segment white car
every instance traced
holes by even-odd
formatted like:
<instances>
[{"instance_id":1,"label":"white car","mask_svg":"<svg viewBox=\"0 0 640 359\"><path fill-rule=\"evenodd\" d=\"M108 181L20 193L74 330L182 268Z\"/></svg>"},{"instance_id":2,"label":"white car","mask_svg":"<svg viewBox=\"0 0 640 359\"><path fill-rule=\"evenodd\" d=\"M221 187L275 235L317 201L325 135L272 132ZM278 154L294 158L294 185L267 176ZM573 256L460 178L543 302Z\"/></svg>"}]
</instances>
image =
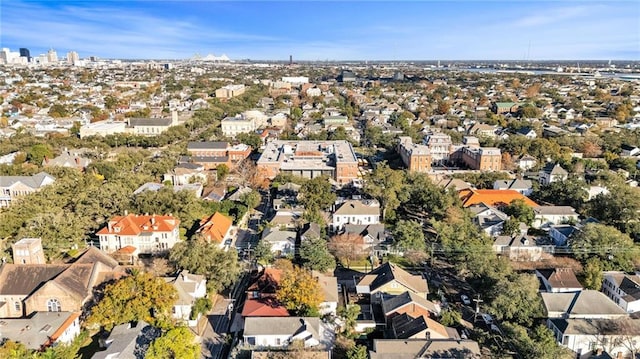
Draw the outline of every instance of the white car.
<instances>
[{"instance_id":1,"label":"white car","mask_svg":"<svg viewBox=\"0 0 640 359\"><path fill-rule=\"evenodd\" d=\"M464 305L471 305L471 301L469 297L467 295L463 294L460 297Z\"/></svg>"}]
</instances>

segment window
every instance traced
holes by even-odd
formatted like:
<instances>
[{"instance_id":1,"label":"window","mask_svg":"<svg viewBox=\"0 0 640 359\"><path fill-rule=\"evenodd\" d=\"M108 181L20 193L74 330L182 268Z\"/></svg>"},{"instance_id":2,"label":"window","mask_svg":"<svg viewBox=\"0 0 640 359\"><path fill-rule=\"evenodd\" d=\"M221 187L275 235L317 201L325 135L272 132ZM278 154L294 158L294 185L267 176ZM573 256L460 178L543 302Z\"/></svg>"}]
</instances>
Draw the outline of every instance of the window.
<instances>
[{"instance_id":1,"label":"window","mask_svg":"<svg viewBox=\"0 0 640 359\"><path fill-rule=\"evenodd\" d=\"M61 307L60 302L56 299L49 299L47 302L47 310L50 312L59 312L61 311Z\"/></svg>"},{"instance_id":2,"label":"window","mask_svg":"<svg viewBox=\"0 0 640 359\"><path fill-rule=\"evenodd\" d=\"M15 311L21 311L21 303L19 301L15 301L17 302L14 302Z\"/></svg>"}]
</instances>

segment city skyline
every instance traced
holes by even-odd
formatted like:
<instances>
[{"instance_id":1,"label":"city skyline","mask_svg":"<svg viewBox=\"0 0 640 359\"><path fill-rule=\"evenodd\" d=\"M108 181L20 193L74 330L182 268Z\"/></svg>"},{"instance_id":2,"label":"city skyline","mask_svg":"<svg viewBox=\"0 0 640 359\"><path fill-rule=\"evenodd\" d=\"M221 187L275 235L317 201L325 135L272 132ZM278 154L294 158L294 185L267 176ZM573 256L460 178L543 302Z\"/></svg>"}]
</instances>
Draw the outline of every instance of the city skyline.
<instances>
[{"instance_id":1,"label":"city skyline","mask_svg":"<svg viewBox=\"0 0 640 359\"><path fill-rule=\"evenodd\" d=\"M5 1L1 6L0 47L29 48L33 57L53 47L59 53L77 51L82 59L89 56L129 59L185 59L195 55L226 54L233 59L287 60L291 54L295 60L499 60L562 60L585 59L638 60L640 56L640 7L634 2L595 2L465 1L443 2L285 2L207 1L184 2L112 1L99 3L63 1Z\"/></svg>"}]
</instances>

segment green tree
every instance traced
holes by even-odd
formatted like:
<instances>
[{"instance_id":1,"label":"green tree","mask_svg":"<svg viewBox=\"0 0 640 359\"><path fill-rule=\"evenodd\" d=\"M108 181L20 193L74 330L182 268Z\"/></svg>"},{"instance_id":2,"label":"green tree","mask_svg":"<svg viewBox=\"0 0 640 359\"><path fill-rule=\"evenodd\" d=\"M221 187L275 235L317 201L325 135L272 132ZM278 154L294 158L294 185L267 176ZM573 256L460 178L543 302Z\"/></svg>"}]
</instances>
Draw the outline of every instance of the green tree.
<instances>
[{"instance_id":1,"label":"green tree","mask_svg":"<svg viewBox=\"0 0 640 359\"><path fill-rule=\"evenodd\" d=\"M246 193L242 195L240 199L243 204L249 209L253 209L259 205L261 201L261 197L258 191L253 190L250 192Z\"/></svg>"},{"instance_id":2,"label":"green tree","mask_svg":"<svg viewBox=\"0 0 640 359\"><path fill-rule=\"evenodd\" d=\"M271 249L271 245L268 241L260 240L256 246L253 251L254 257L260 264L265 265L269 264L273 262L275 258L274 254Z\"/></svg>"},{"instance_id":3,"label":"green tree","mask_svg":"<svg viewBox=\"0 0 640 359\"><path fill-rule=\"evenodd\" d=\"M625 185L613 185L609 187L610 194L600 194L587 203L586 208L587 214L597 219L603 223L611 225L615 227L619 230L628 234L637 240L640 239L640 214L640 192L637 188L633 188Z\"/></svg>"},{"instance_id":4,"label":"green tree","mask_svg":"<svg viewBox=\"0 0 640 359\"><path fill-rule=\"evenodd\" d=\"M36 144L32 146L27 150L27 160L31 163L40 166L45 158L51 159L53 155L53 152L50 146L46 144Z\"/></svg>"},{"instance_id":5,"label":"green tree","mask_svg":"<svg viewBox=\"0 0 640 359\"><path fill-rule=\"evenodd\" d=\"M224 180L229 173L230 171L228 166L224 164L221 164L216 167L216 172L218 180L222 181L223 180Z\"/></svg>"},{"instance_id":6,"label":"green tree","mask_svg":"<svg viewBox=\"0 0 640 359\"><path fill-rule=\"evenodd\" d=\"M540 203L553 203L554 205L565 206L570 206L579 210L587 200L588 193L585 187L586 185L582 180L574 179L569 179L569 180L553 182L548 185L542 186L531 195L532 199Z\"/></svg>"},{"instance_id":7,"label":"green tree","mask_svg":"<svg viewBox=\"0 0 640 359\"><path fill-rule=\"evenodd\" d=\"M622 270L627 271L633 269L633 261L638 252L635 245L629 236L610 226L596 223L589 223L578 233L571 238L569 245L576 258L584 262L591 258L598 258L601 262L605 270Z\"/></svg>"},{"instance_id":8,"label":"green tree","mask_svg":"<svg viewBox=\"0 0 640 359\"><path fill-rule=\"evenodd\" d=\"M323 301L323 297L320 286L317 279L312 276L310 272L294 265L292 268L283 270L276 296L278 300L294 315L303 316L318 316L319 304Z\"/></svg>"},{"instance_id":9,"label":"green tree","mask_svg":"<svg viewBox=\"0 0 640 359\"><path fill-rule=\"evenodd\" d=\"M154 340L151 344L145 356L145 359L195 359L199 358L201 349L199 344L195 342L195 338L189 328L180 326L169 330L160 337Z\"/></svg>"},{"instance_id":10,"label":"green tree","mask_svg":"<svg viewBox=\"0 0 640 359\"><path fill-rule=\"evenodd\" d=\"M200 314L204 315L204 314L208 313L212 306L212 304L211 299L207 298L208 297L204 297L202 298L198 298L193 305L192 308L190 315L190 319L193 320L197 319Z\"/></svg>"},{"instance_id":11,"label":"green tree","mask_svg":"<svg viewBox=\"0 0 640 359\"><path fill-rule=\"evenodd\" d=\"M300 201L307 211L317 212L328 208L333 205L336 199L336 195L332 190L332 186L327 176L320 176L309 180L303 183L300 190L301 197Z\"/></svg>"},{"instance_id":12,"label":"green tree","mask_svg":"<svg viewBox=\"0 0 640 359\"><path fill-rule=\"evenodd\" d=\"M235 136L235 139L241 143L248 145L254 149L254 150L259 149L262 144L262 140L260 136L258 134L251 132L253 133L240 133Z\"/></svg>"},{"instance_id":13,"label":"green tree","mask_svg":"<svg viewBox=\"0 0 640 359\"><path fill-rule=\"evenodd\" d=\"M335 268L336 263L328 248L327 242L321 238L308 238L310 239L303 240L300 249L300 258L303 266L308 269L322 272L326 272L327 270Z\"/></svg>"},{"instance_id":14,"label":"green tree","mask_svg":"<svg viewBox=\"0 0 640 359\"><path fill-rule=\"evenodd\" d=\"M348 305L342 306L338 308L337 314L344 322L343 333L349 337L352 337L355 333L355 329L357 322L358 317L361 313L361 309L359 305Z\"/></svg>"},{"instance_id":15,"label":"green tree","mask_svg":"<svg viewBox=\"0 0 640 359\"><path fill-rule=\"evenodd\" d=\"M520 230L520 223L517 219L509 218L503 222L502 233L502 235L506 235L511 236L516 235Z\"/></svg>"},{"instance_id":16,"label":"green tree","mask_svg":"<svg viewBox=\"0 0 640 359\"><path fill-rule=\"evenodd\" d=\"M532 207L528 205L521 199L514 200L502 210L504 213L514 218L516 221L524 223L531 226L535 217L535 213Z\"/></svg>"},{"instance_id":17,"label":"green tree","mask_svg":"<svg viewBox=\"0 0 640 359\"><path fill-rule=\"evenodd\" d=\"M69 111L63 104L57 103L50 107L48 113L51 117L55 118L59 118L68 117L69 115Z\"/></svg>"},{"instance_id":18,"label":"green tree","mask_svg":"<svg viewBox=\"0 0 640 359\"><path fill-rule=\"evenodd\" d=\"M440 321L443 325L448 326L454 326L460 323L462 316L460 312L454 309L447 309L442 312Z\"/></svg>"},{"instance_id":19,"label":"green tree","mask_svg":"<svg viewBox=\"0 0 640 359\"><path fill-rule=\"evenodd\" d=\"M599 290L601 289L604 278L603 272L604 268L602 262L597 258L588 258L583 268L582 279L583 277L583 284L586 289Z\"/></svg>"},{"instance_id":20,"label":"green tree","mask_svg":"<svg viewBox=\"0 0 640 359\"><path fill-rule=\"evenodd\" d=\"M504 337L515 347L522 357L527 358L554 359L570 359L575 357L574 353L565 347L560 346L557 342L553 333L547 328L542 325L536 326L533 330L529 330L520 325L507 322L503 322L502 326L505 333Z\"/></svg>"},{"instance_id":21,"label":"green tree","mask_svg":"<svg viewBox=\"0 0 640 359\"><path fill-rule=\"evenodd\" d=\"M542 303L538 293L539 283L535 275L513 273L513 274L499 281L496 286L492 289L494 296L490 303L491 310L499 320L507 320L514 321L523 325L531 325L532 319L542 314Z\"/></svg>"},{"instance_id":22,"label":"green tree","mask_svg":"<svg viewBox=\"0 0 640 359\"><path fill-rule=\"evenodd\" d=\"M97 304L91 308L91 313L87 320L88 324L103 326L107 331L117 325L133 321L143 320L155 325L164 325L171 317L171 309L178 298L177 290L170 284L160 278L156 278L147 273L135 273L106 286Z\"/></svg>"},{"instance_id":23,"label":"green tree","mask_svg":"<svg viewBox=\"0 0 640 359\"><path fill-rule=\"evenodd\" d=\"M195 274L204 275L207 279L207 286L209 291L217 292L231 285L238 277L241 271L240 264L237 259L237 253L234 248L226 251L220 248L217 243L212 243L201 240L190 240L178 243L171 249L169 259L179 268L186 269Z\"/></svg>"},{"instance_id":24,"label":"green tree","mask_svg":"<svg viewBox=\"0 0 640 359\"><path fill-rule=\"evenodd\" d=\"M426 249L426 245L422 226L419 222L412 220L399 220L395 225L392 233L393 235L395 246L403 250L423 251Z\"/></svg>"},{"instance_id":25,"label":"green tree","mask_svg":"<svg viewBox=\"0 0 640 359\"><path fill-rule=\"evenodd\" d=\"M380 203L382 210L382 220L386 219L387 213L390 211L394 211L400 205L404 188L404 172L391 169L386 163L379 163L374 170L368 177L365 186L365 191L380 201Z\"/></svg>"},{"instance_id":26,"label":"green tree","mask_svg":"<svg viewBox=\"0 0 640 359\"><path fill-rule=\"evenodd\" d=\"M367 347L362 345L356 345L347 351L347 359L367 359L368 357Z\"/></svg>"}]
</instances>

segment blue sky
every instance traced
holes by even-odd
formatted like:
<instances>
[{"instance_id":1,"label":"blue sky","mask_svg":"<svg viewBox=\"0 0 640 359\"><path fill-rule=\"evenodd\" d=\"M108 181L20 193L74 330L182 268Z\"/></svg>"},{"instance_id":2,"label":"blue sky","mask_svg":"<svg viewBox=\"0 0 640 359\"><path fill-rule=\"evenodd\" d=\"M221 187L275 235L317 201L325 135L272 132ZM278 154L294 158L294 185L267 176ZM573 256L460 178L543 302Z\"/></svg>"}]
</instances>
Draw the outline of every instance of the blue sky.
<instances>
[{"instance_id":1,"label":"blue sky","mask_svg":"<svg viewBox=\"0 0 640 359\"><path fill-rule=\"evenodd\" d=\"M290 55L299 60L414 60L477 59L530 60L617 59L640 60L640 2L636 1L446 1L414 1L410 2L382 1L369 2L361 1L179 1L66 1L62 0L36 1L1 0L0 5L0 45L16 51L20 47L28 47L34 56L54 47L60 56L71 50L77 51L81 58L93 55L104 58L177 59L189 58L196 54L226 54L233 59L274 59L287 60Z\"/></svg>"}]
</instances>

